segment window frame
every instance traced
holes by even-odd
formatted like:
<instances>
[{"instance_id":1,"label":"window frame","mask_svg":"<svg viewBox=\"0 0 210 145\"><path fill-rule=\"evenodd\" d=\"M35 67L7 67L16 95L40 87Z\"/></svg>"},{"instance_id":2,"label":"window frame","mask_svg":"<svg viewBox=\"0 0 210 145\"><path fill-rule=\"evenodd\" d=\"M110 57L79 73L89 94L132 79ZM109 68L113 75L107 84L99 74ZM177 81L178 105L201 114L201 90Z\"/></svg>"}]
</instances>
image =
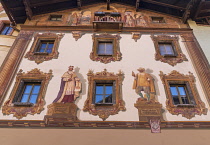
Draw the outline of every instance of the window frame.
<instances>
[{"instance_id":1,"label":"window frame","mask_svg":"<svg viewBox=\"0 0 210 145\"><path fill-rule=\"evenodd\" d=\"M28 58L28 60L35 61L35 63L39 64L40 63L45 62L43 61L48 61L53 59L57 59L59 54L58 50L59 46L59 44L64 35L65 34L48 33L41 33L43 34L36 33L34 37L34 41L30 50L26 53L25 58ZM53 46L52 51L51 53L43 52L37 52L38 49L41 43L41 41L54 41L54 45Z\"/></svg>"},{"instance_id":2,"label":"window frame","mask_svg":"<svg viewBox=\"0 0 210 145\"><path fill-rule=\"evenodd\" d=\"M0 35L3 36L11 36L13 34L14 30L12 27L10 27L10 21L4 20L0 20ZM7 25L8 26L11 28L12 28L11 32L7 34L2 34L2 33Z\"/></svg>"},{"instance_id":3,"label":"window frame","mask_svg":"<svg viewBox=\"0 0 210 145\"><path fill-rule=\"evenodd\" d=\"M178 63L182 63L184 61L188 61L188 60L184 54L182 53L181 48L179 44L179 37L175 35L151 35L151 39L153 40L156 53L155 54L155 59L156 61L160 61L164 63L168 63L169 65L174 66ZM174 51L175 55L161 55L160 50L159 44L161 43L171 43Z\"/></svg>"},{"instance_id":4,"label":"window frame","mask_svg":"<svg viewBox=\"0 0 210 145\"><path fill-rule=\"evenodd\" d=\"M63 17L63 15L55 14L51 14L53 15L50 15L48 20L50 21L54 21L57 22L62 21ZM56 20L52 20L52 16L53 18L55 16L61 16L60 19L61 20L57 20L58 17L56 17Z\"/></svg>"},{"instance_id":5,"label":"window frame","mask_svg":"<svg viewBox=\"0 0 210 145\"><path fill-rule=\"evenodd\" d=\"M125 106L124 102L122 98L122 83L124 74L120 71L118 72L120 73L115 74L111 72L107 72L107 71L105 68L104 71L95 73L91 70L90 69L87 75L88 75L89 86L88 87L88 96L83 109L84 111L88 111L90 114L94 115L98 115L102 120L106 120L110 115L114 115L119 113L118 112L121 110L123 111L125 110ZM112 104L96 104L94 103L95 87L95 83L97 83L98 82L106 83L115 82L115 88L113 93L114 95L114 100Z\"/></svg>"},{"instance_id":6,"label":"window frame","mask_svg":"<svg viewBox=\"0 0 210 145\"><path fill-rule=\"evenodd\" d=\"M158 24L162 24L167 22L165 20L164 17L151 16L150 16L152 23ZM157 23L154 19L156 18L162 18L162 22L158 21Z\"/></svg>"},{"instance_id":7,"label":"window frame","mask_svg":"<svg viewBox=\"0 0 210 145\"><path fill-rule=\"evenodd\" d=\"M90 54L90 59L94 61L99 61L106 64L106 63L110 63L112 61L120 61L122 57L122 55L120 51L119 42L119 41L121 37L118 35L113 35L105 33L103 34L97 34L99 35L93 34L92 37L93 41L93 45L92 52ZM113 55L99 55L98 52L99 42L104 42L102 41L107 41L107 42L109 41L113 43Z\"/></svg>"},{"instance_id":8,"label":"window frame","mask_svg":"<svg viewBox=\"0 0 210 145\"><path fill-rule=\"evenodd\" d=\"M19 119L20 119L27 116L27 114L31 114L32 115L41 113L41 112L44 108L45 100L44 100L48 84L52 77L52 70L48 70L50 71L47 73L45 73L36 68L29 71L26 73L22 71L24 70L20 70L17 75L15 84L8 100L5 102L3 108L2 106L2 111L4 115L8 115L13 114L13 116ZM25 82L40 82L40 90L38 95L37 100L35 104L26 102L28 103L19 102L18 100L19 100L23 97L19 94L22 94L23 88L23 86Z\"/></svg>"},{"instance_id":9,"label":"window frame","mask_svg":"<svg viewBox=\"0 0 210 145\"><path fill-rule=\"evenodd\" d=\"M164 86L166 94L166 99L167 97L166 103L166 107L169 112L173 115L178 115L180 114L188 119L195 117L195 115L202 115L202 114L206 115L207 113L207 108L206 108L204 103L200 98L200 97L196 88L195 82L195 78L191 72L189 72L189 75L185 75L180 73L177 71L173 70L172 72L167 75L160 71L160 77ZM173 97L170 90L170 85L174 85L172 84L186 85L187 89L188 89L187 92L189 96L191 102L194 101L192 104L181 104L175 105L173 101Z\"/></svg>"}]
</instances>

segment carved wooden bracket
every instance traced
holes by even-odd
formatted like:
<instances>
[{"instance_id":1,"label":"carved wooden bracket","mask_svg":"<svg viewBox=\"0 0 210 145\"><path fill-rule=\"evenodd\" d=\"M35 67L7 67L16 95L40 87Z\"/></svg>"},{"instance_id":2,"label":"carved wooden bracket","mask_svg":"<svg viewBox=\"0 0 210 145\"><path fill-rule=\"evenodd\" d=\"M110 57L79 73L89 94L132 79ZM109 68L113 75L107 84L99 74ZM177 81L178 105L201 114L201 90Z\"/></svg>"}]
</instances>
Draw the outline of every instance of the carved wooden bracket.
<instances>
[{"instance_id":1,"label":"carved wooden bracket","mask_svg":"<svg viewBox=\"0 0 210 145\"><path fill-rule=\"evenodd\" d=\"M158 60L162 62L167 63L170 65L174 66L178 63L180 63L184 61L187 61L188 60L184 54L182 52L178 41L179 39L179 37L178 36L162 35L156 35L158 36L151 35L152 40L153 40L156 52L155 57L156 60L158 61ZM160 54L159 46L159 42L170 43L171 43L176 54L176 56L170 57L164 56Z\"/></svg>"},{"instance_id":2,"label":"carved wooden bracket","mask_svg":"<svg viewBox=\"0 0 210 145\"><path fill-rule=\"evenodd\" d=\"M47 88L47 86L49 82L52 77L52 70L49 71L49 73L44 73L39 70L39 69L36 68L26 73L22 72L22 70L19 71L17 75L15 84L9 99L5 102L3 107L2 108L2 113L5 115L9 115L11 114L18 119L20 119L27 116L27 114L31 114L32 115L41 113L41 112L44 108L45 103L44 99ZM21 82L22 81L26 80L24 81L31 80L41 80L41 86L40 90L36 103L31 106L15 106L13 101L17 92L18 92L19 86Z\"/></svg>"},{"instance_id":3,"label":"carved wooden bracket","mask_svg":"<svg viewBox=\"0 0 210 145\"><path fill-rule=\"evenodd\" d=\"M81 36L85 34L81 31L72 31L73 38L75 38L76 42L79 38L83 37Z\"/></svg>"},{"instance_id":4,"label":"carved wooden bracket","mask_svg":"<svg viewBox=\"0 0 210 145\"><path fill-rule=\"evenodd\" d=\"M121 37L118 35L113 35L105 33L103 34L98 35L94 34L92 36L93 41L93 45L92 52L90 54L90 59L94 61L99 61L106 64L106 63L110 63L112 61L117 61L121 60L122 56L121 51L120 53L119 41ZM97 51L98 49L98 42L102 40L103 41L105 40L113 42L113 55L108 55L106 56L102 55L98 55Z\"/></svg>"},{"instance_id":5,"label":"carved wooden bracket","mask_svg":"<svg viewBox=\"0 0 210 145\"><path fill-rule=\"evenodd\" d=\"M139 32L131 32L132 36L132 39L136 40L134 41L137 42L137 40L141 38L141 33Z\"/></svg>"},{"instance_id":6,"label":"carved wooden bracket","mask_svg":"<svg viewBox=\"0 0 210 145\"><path fill-rule=\"evenodd\" d=\"M189 72L189 75L185 75L178 72L174 70L169 74L167 75L160 71L160 77L164 85L167 96L166 105L167 110L173 115L177 115L182 114L182 116L187 118L188 120L196 116L194 115L202 115L202 114L206 115L207 113L207 108L205 108L205 106L204 102L201 101L200 97L196 88L195 81L195 79L192 73ZM192 94L193 98L193 99L195 102L195 104L191 105L174 105L171 93L169 84L170 82L181 83L181 84L185 83L186 85L188 82L190 89L190 94Z\"/></svg>"},{"instance_id":7,"label":"carved wooden bracket","mask_svg":"<svg viewBox=\"0 0 210 145\"><path fill-rule=\"evenodd\" d=\"M115 74L111 72L107 72L106 68L104 71L100 72L98 72L94 74L92 70L89 70L88 75L87 73L89 83L88 94L88 96L84 106L83 111L87 111L91 114L94 115L98 115L102 120L106 120L110 115L113 115L118 114L119 111L125 111L125 105L123 100L122 99L122 91L121 91L123 76L123 74L120 70L118 74ZM94 94L94 85L95 81L114 81L116 82L115 94L115 103L114 103L111 105L100 105L94 104L93 99L95 97Z\"/></svg>"},{"instance_id":8,"label":"carved wooden bracket","mask_svg":"<svg viewBox=\"0 0 210 145\"><path fill-rule=\"evenodd\" d=\"M35 34L34 41L32 46L30 50L25 56L25 58L27 58L32 61L34 61L38 64L43 62L44 61L48 61L54 58L54 59L58 58L59 53L58 50L59 44L61 39L63 38L64 34L61 34L51 33L50 32L48 33L38 34L40 33ZM36 53L37 50L40 44L41 39L42 40L54 40L54 44L52 50L52 52L50 53Z\"/></svg>"}]
</instances>

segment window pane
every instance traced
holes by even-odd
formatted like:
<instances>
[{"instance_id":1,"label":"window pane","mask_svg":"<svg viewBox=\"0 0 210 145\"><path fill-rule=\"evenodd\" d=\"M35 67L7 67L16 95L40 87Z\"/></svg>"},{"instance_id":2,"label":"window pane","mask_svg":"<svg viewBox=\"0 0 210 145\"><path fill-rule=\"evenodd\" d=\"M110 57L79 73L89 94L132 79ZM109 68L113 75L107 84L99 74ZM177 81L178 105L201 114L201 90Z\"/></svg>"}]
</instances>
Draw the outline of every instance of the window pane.
<instances>
[{"instance_id":1,"label":"window pane","mask_svg":"<svg viewBox=\"0 0 210 145\"><path fill-rule=\"evenodd\" d=\"M96 95L95 99L95 103L103 103L103 95Z\"/></svg>"},{"instance_id":2,"label":"window pane","mask_svg":"<svg viewBox=\"0 0 210 145\"><path fill-rule=\"evenodd\" d=\"M166 52L167 54L174 55L173 48L171 44L165 44Z\"/></svg>"},{"instance_id":3,"label":"window pane","mask_svg":"<svg viewBox=\"0 0 210 145\"><path fill-rule=\"evenodd\" d=\"M106 94L112 94L113 88L112 86L106 86Z\"/></svg>"},{"instance_id":4,"label":"window pane","mask_svg":"<svg viewBox=\"0 0 210 145\"><path fill-rule=\"evenodd\" d=\"M29 102L35 104L36 104L37 99L38 95L31 95Z\"/></svg>"},{"instance_id":5,"label":"window pane","mask_svg":"<svg viewBox=\"0 0 210 145\"><path fill-rule=\"evenodd\" d=\"M160 52L161 55L165 55L166 54L164 46L165 45L159 44L159 48Z\"/></svg>"},{"instance_id":6,"label":"window pane","mask_svg":"<svg viewBox=\"0 0 210 145\"><path fill-rule=\"evenodd\" d=\"M7 35L11 33L13 29L14 28L10 27L9 28L7 32Z\"/></svg>"},{"instance_id":7,"label":"window pane","mask_svg":"<svg viewBox=\"0 0 210 145\"><path fill-rule=\"evenodd\" d=\"M174 95L177 96L178 94L176 87L170 87L171 93L174 97Z\"/></svg>"},{"instance_id":8,"label":"window pane","mask_svg":"<svg viewBox=\"0 0 210 145\"><path fill-rule=\"evenodd\" d=\"M24 92L24 94L30 94L30 93L32 89L32 85L26 85Z\"/></svg>"},{"instance_id":9,"label":"window pane","mask_svg":"<svg viewBox=\"0 0 210 145\"><path fill-rule=\"evenodd\" d=\"M98 48L98 52L96 52L100 55L101 54L105 54L105 43L99 43Z\"/></svg>"},{"instance_id":10,"label":"window pane","mask_svg":"<svg viewBox=\"0 0 210 145\"><path fill-rule=\"evenodd\" d=\"M178 96L173 96L173 100L175 105L180 104Z\"/></svg>"},{"instance_id":11,"label":"window pane","mask_svg":"<svg viewBox=\"0 0 210 145\"><path fill-rule=\"evenodd\" d=\"M105 103L112 103L112 94L110 95L106 95L105 98Z\"/></svg>"},{"instance_id":12,"label":"window pane","mask_svg":"<svg viewBox=\"0 0 210 145\"><path fill-rule=\"evenodd\" d=\"M103 86L96 86L96 94L103 94Z\"/></svg>"},{"instance_id":13,"label":"window pane","mask_svg":"<svg viewBox=\"0 0 210 145\"><path fill-rule=\"evenodd\" d=\"M21 101L20 102L24 103L28 102L29 94L24 94L22 97Z\"/></svg>"},{"instance_id":14,"label":"window pane","mask_svg":"<svg viewBox=\"0 0 210 145\"><path fill-rule=\"evenodd\" d=\"M189 104L189 102L187 96L181 96L181 97L183 104Z\"/></svg>"},{"instance_id":15,"label":"window pane","mask_svg":"<svg viewBox=\"0 0 210 145\"><path fill-rule=\"evenodd\" d=\"M180 95L186 95L186 93L184 87L178 87Z\"/></svg>"},{"instance_id":16,"label":"window pane","mask_svg":"<svg viewBox=\"0 0 210 145\"><path fill-rule=\"evenodd\" d=\"M35 85L33 89L32 94L38 94L40 89L40 85Z\"/></svg>"},{"instance_id":17,"label":"window pane","mask_svg":"<svg viewBox=\"0 0 210 145\"><path fill-rule=\"evenodd\" d=\"M113 44L111 43L106 43L106 53L105 54L109 55L113 55Z\"/></svg>"},{"instance_id":18,"label":"window pane","mask_svg":"<svg viewBox=\"0 0 210 145\"><path fill-rule=\"evenodd\" d=\"M53 43L49 43L48 46L49 49L52 49L54 44Z\"/></svg>"},{"instance_id":19,"label":"window pane","mask_svg":"<svg viewBox=\"0 0 210 145\"><path fill-rule=\"evenodd\" d=\"M1 34L6 35L8 30L9 30L9 26L6 26L2 32Z\"/></svg>"},{"instance_id":20,"label":"window pane","mask_svg":"<svg viewBox=\"0 0 210 145\"><path fill-rule=\"evenodd\" d=\"M40 46L41 49L46 48L47 43L46 45L46 43L41 43L41 48Z\"/></svg>"},{"instance_id":21,"label":"window pane","mask_svg":"<svg viewBox=\"0 0 210 145\"><path fill-rule=\"evenodd\" d=\"M50 53L52 52L52 49L46 49L48 50L45 52Z\"/></svg>"}]
</instances>

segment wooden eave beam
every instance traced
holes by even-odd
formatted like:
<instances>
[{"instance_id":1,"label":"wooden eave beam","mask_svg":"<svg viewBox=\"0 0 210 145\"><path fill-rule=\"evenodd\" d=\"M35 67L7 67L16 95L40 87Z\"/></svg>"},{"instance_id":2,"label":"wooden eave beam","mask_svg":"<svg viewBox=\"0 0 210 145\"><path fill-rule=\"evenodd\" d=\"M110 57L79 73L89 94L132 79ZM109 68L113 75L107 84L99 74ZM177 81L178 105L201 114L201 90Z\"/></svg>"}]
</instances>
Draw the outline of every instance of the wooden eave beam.
<instances>
[{"instance_id":1,"label":"wooden eave beam","mask_svg":"<svg viewBox=\"0 0 210 145\"><path fill-rule=\"evenodd\" d=\"M181 7L177 6L164 3L156 1L150 0L141 0L141 1L153 4L164 6L172 8L181 10L185 10L186 8Z\"/></svg>"},{"instance_id":2,"label":"wooden eave beam","mask_svg":"<svg viewBox=\"0 0 210 145\"><path fill-rule=\"evenodd\" d=\"M139 5L140 4L140 0L136 0L136 11L138 11Z\"/></svg>"},{"instance_id":3,"label":"wooden eave beam","mask_svg":"<svg viewBox=\"0 0 210 145\"><path fill-rule=\"evenodd\" d=\"M81 10L82 5L81 0L77 0L77 5L79 10Z\"/></svg>"},{"instance_id":4,"label":"wooden eave beam","mask_svg":"<svg viewBox=\"0 0 210 145\"><path fill-rule=\"evenodd\" d=\"M23 0L23 3L25 7L26 14L28 19L31 20L33 15L32 9L31 9L29 0Z\"/></svg>"},{"instance_id":5,"label":"wooden eave beam","mask_svg":"<svg viewBox=\"0 0 210 145\"><path fill-rule=\"evenodd\" d=\"M11 11L7 6L4 1L1 1L1 3L6 13L9 18L9 19L11 22L14 27L16 24L16 23L12 15Z\"/></svg>"},{"instance_id":6,"label":"wooden eave beam","mask_svg":"<svg viewBox=\"0 0 210 145\"><path fill-rule=\"evenodd\" d=\"M107 10L110 10L110 0L107 0Z\"/></svg>"},{"instance_id":7,"label":"wooden eave beam","mask_svg":"<svg viewBox=\"0 0 210 145\"><path fill-rule=\"evenodd\" d=\"M56 0L50 1L51 0L37 3L33 3L33 5L31 2L31 7L35 7L47 5L52 4L63 2L69 1L71 0Z\"/></svg>"},{"instance_id":8,"label":"wooden eave beam","mask_svg":"<svg viewBox=\"0 0 210 145\"><path fill-rule=\"evenodd\" d=\"M184 13L182 17L183 24L184 22L185 24L190 16L191 10L192 9L194 4L196 1L197 0L191 0L188 4Z\"/></svg>"},{"instance_id":9,"label":"wooden eave beam","mask_svg":"<svg viewBox=\"0 0 210 145\"><path fill-rule=\"evenodd\" d=\"M195 14L193 18L193 20L195 20L199 14L202 6L203 4L203 0L202 0L197 7L196 13Z\"/></svg>"}]
</instances>

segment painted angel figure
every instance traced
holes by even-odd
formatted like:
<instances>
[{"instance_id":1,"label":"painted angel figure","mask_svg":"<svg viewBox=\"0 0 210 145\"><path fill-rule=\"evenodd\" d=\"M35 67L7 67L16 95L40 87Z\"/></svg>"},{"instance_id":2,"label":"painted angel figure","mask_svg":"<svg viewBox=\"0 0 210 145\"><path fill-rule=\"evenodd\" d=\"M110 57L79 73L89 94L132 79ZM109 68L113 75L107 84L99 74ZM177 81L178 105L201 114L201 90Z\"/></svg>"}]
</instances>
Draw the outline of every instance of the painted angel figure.
<instances>
[{"instance_id":1,"label":"painted angel figure","mask_svg":"<svg viewBox=\"0 0 210 145\"><path fill-rule=\"evenodd\" d=\"M61 79L61 83L59 92L58 93L57 98L52 102L55 103L71 103L75 101L78 96L79 98L79 93L81 90L81 84L80 80L77 76L73 70L74 68L74 66L69 66L69 67L68 71L64 73Z\"/></svg>"},{"instance_id":2,"label":"painted angel figure","mask_svg":"<svg viewBox=\"0 0 210 145\"><path fill-rule=\"evenodd\" d=\"M136 69L140 72L136 74L133 72L132 71L132 75L134 78L133 89L135 89L136 93L142 98L144 97L141 91L145 91L144 92L146 96L148 101L150 101L151 96L149 95L154 94L155 94L155 90L154 83L152 76L150 74L146 73L144 68L138 68L140 69ZM154 99L153 97L152 99Z\"/></svg>"}]
</instances>

